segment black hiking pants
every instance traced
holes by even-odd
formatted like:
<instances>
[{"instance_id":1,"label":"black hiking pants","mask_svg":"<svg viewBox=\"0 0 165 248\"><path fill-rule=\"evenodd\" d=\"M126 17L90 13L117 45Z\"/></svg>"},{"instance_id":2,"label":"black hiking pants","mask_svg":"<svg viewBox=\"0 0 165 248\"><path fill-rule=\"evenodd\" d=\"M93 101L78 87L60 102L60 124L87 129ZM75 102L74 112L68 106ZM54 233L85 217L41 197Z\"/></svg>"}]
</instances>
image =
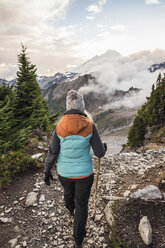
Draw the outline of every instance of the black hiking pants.
<instances>
[{"instance_id":1,"label":"black hiking pants","mask_svg":"<svg viewBox=\"0 0 165 248\"><path fill-rule=\"evenodd\" d=\"M64 188L64 199L66 208L72 213L75 209L74 222L74 226L73 235L76 243L78 244L82 243L83 240L86 234L86 225L88 214L88 202L90 194L90 192L93 182L94 178L94 174L93 174L88 177L80 179L71 179L59 176L59 179L61 183Z\"/></svg>"}]
</instances>

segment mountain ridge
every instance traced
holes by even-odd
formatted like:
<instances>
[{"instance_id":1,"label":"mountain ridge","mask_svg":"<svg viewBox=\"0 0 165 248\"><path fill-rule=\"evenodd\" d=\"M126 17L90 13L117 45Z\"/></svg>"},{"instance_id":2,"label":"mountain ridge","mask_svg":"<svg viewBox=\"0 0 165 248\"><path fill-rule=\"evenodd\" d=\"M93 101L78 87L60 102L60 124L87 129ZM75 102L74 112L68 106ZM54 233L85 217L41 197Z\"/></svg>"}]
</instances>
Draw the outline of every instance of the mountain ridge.
<instances>
[{"instance_id":1,"label":"mountain ridge","mask_svg":"<svg viewBox=\"0 0 165 248\"><path fill-rule=\"evenodd\" d=\"M109 81L106 77L107 84L115 80L119 83L123 81L130 81L134 79L139 72L144 76L143 74L148 71L152 74L159 70L165 70L165 63L162 59L158 60L158 56L153 52L142 51L136 54L125 56L121 55L121 54L114 50L109 49L104 53L100 55L97 55L88 60L84 63L73 70L69 72L62 73L58 72L52 76L37 76L37 81L41 89L45 89L58 82L68 81L74 79L74 77L78 77L78 74L82 75L91 73L95 75L100 77L100 74L106 74L109 72L108 77L110 78ZM15 83L16 79L7 80L0 78L0 86L4 80L11 85L11 84ZM133 85L129 85L126 89L131 87ZM101 76L100 80L104 80L105 78L102 79L102 75ZM135 87L138 85L134 85ZM119 89L121 88L116 88Z\"/></svg>"}]
</instances>

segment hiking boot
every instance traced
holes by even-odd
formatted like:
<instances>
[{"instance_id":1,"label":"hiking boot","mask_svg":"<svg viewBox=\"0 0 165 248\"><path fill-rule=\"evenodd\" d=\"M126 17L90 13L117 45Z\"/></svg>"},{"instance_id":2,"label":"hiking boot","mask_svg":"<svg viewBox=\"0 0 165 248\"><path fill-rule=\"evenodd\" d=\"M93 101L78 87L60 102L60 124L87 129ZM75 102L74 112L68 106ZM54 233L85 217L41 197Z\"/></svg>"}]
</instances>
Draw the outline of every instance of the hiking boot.
<instances>
[{"instance_id":1,"label":"hiking boot","mask_svg":"<svg viewBox=\"0 0 165 248\"><path fill-rule=\"evenodd\" d=\"M75 248L83 248L82 243L80 244L75 243Z\"/></svg>"},{"instance_id":2,"label":"hiking boot","mask_svg":"<svg viewBox=\"0 0 165 248\"><path fill-rule=\"evenodd\" d=\"M69 210L69 213L71 217L74 217L74 210Z\"/></svg>"}]
</instances>

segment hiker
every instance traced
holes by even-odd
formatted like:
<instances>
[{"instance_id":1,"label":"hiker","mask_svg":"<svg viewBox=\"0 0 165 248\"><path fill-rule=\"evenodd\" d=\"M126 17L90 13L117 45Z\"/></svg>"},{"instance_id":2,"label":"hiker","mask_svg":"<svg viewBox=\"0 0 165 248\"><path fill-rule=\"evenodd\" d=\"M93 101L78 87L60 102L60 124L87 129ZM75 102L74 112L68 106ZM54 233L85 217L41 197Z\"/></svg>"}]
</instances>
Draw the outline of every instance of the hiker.
<instances>
[{"instance_id":1,"label":"hiker","mask_svg":"<svg viewBox=\"0 0 165 248\"><path fill-rule=\"evenodd\" d=\"M91 146L96 156L100 158L104 156L107 149L106 143L102 143L96 127L92 120L86 115L84 100L83 96L74 90L70 90L67 94L66 101L66 111L61 119L58 123L54 132L50 143L45 165L45 176L44 178L45 184L50 185L50 179L53 179L51 171L53 165L57 160L57 170L59 179L64 189L64 199L66 207L69 211L70 215L74 217L74 227L73 234L76 248L82 248L83 240L86 234L86 223L88 215L88 202L91 188L93 183L94 177L92 160L92 156L90 150L90 146Z\"/></svg>"}]
</instances>

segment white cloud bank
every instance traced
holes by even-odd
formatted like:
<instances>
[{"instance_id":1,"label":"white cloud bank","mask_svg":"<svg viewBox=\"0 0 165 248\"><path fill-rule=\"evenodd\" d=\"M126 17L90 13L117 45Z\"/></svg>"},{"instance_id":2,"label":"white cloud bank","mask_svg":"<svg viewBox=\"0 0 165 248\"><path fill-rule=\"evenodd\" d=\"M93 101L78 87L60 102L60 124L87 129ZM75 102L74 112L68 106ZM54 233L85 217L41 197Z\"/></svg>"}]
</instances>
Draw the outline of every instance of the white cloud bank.
<instances>
[{"instance_id":1,"label":"white cloud bank","mask_svg":"<svg viewBox=\"0 0 165 248\"><path fill-rule=\"evenodd\" d=\"M86 9L88 13L89 14L91 15L86 16L86 19L90 20L94 20L97 14L103 11L103 5L105 5L107 1L108 0L99 0L95 3L97 4L92 4L87 7Z\"/></svg>"},{"instance_id":2,"label":"white cloud bank","mask_svg":"<svg viewBox=\"0 0 165 248\"><path fill-rule=\"evenodd\" d=\"M86 16L86 19L92 21L95 19L95 16Z\"/></svg>"},{"instance_id":3,"label":"white cloud bank","mask_svg":"<svg viewBox=\"0 0 165 248\"><path fill-rule=\"evenodd\" d=\"M147 5L160 4L162 3L158 0L145 0L145 2Z\"/></svg>"},{"instance_id":4,"label":"white cloud bank","mask_svg":"<svg viewBox=\"0 0 165 248\"><path fill-rule=\"evenodd\" d=\"M100 13L102 10L100 6L96 5L89 5L87 9L88 12L94 14Z\"/></svg>"},{"instance_id":5,"label":"white cloud bank","mask_svg":"<svg viewBox=\"0 0 165 248\"><path fill-rule=\"evenodd\" d=\"M49 71L49 75L53 75L58 71L64 71L71 62L74 64L81 64L83 60L75 56L74 57L73 48L76 42L74 39L77 29L77 25L58 26L59 20L65 20L67 12L71 3L76 0L28 0L30 1L20 0L15 1L11 0L0 0L0 64L5 64L6 70L0 68L0 78L5 77L6 79L10 79L12 73L7 74L8 68L8 63L16 67L17 61L17 54L19 54L21 49L21 41L28 49L27 51L30 58L31 62L37 65L39 75L40 74L46 74L51 67L53 69ZM15 77L15 73L10 66L9 67L13 73L13 77ZM55 66L56 70L53 70Z\"/></svg>"},{"instance_id":6,"label":"white cloud bank","mask_svg":"<svg viewBox=\"0 0 165 248\"><path fill-rule=\"evenodd\" d=\"M11 80L13 79L13 75L16 75L17 68L18 69L16 65L10 64L1 63L0 66L0 78L4 79Z\"/></svg>"},{"instance_id":7,"label":"white cloud bank","mask_svg":"<svg viewBox=\"0 0 165 248\"><path fill-rule=\"evenodd\" d=\"M126 91L132 87L142 89L138 94L132 94L130 98L130 96L126 96L122 101L118 102L110 102L105 108L110 108L123 106L128 107L140 107L146 100L146 96L149 96L151 89L153 83L155 83L159 72L157 71L154 73L150 73L148 69L151 65L165 61L165 50L158 49L152 52L150 51L144 51L130 55L125 57L115 51L110 50L101 56L97 56L90 60L86 63L75 70L81 74L90 73L94 73L96 76L99 84L94 86L90 84L86 87L80 89L81 93L86 93L92 91L100 93L101 92L106 93L109 95L116 90L121 90Z\"/></svg>"}]
</instances>

